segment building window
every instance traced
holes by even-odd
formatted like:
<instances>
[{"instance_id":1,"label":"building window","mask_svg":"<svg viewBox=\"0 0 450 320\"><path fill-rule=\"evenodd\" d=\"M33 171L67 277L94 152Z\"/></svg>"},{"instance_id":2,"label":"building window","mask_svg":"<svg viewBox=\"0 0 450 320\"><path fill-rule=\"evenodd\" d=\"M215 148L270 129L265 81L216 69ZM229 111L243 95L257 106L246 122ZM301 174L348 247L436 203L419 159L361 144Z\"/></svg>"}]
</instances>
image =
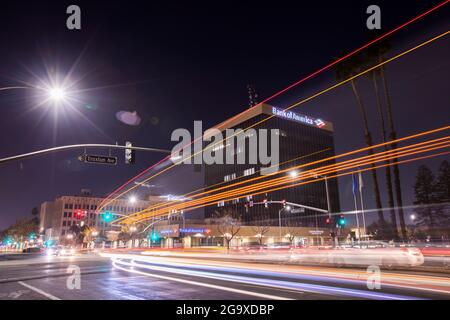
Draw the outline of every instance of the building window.
<instances>
[{"instance_id":1,"label":"building window","mask_svg":"<svg viewBox=\"0 0 450 320\"><path fill-rule=\"evenodd\" d=\"M69 209L73 209L73 204L69 204Z\"/></svg>"},{"instance_id":2,"label":"building window","mask_svg":"<svg viewBox=\"0 0 450 320\"><path fill-rule=\"evenodd\" d=\"M226 182L236 179L236 173L235 173L228 175L224 176L224 181Z\"/></svg>"},{"instance_id":3,"label":"building window","mask_svg":"<svg viewBox=\"0 0 450 320\"><path fill-rule=\"evenodd\" d=\"M69 209L69 205L70 204L66 203L65 202L64 209Z\"/></svg>"},{"instance_id":4,"label":"building window","mask_svg":"<svg viewBox=\"0 0 450 320\"><path fill-rule=\"evenodd\" d=\"M252 168L244 170L244 176L248 176L254 174L255 172L255 168Z\"/></svg>"}]
</instances>

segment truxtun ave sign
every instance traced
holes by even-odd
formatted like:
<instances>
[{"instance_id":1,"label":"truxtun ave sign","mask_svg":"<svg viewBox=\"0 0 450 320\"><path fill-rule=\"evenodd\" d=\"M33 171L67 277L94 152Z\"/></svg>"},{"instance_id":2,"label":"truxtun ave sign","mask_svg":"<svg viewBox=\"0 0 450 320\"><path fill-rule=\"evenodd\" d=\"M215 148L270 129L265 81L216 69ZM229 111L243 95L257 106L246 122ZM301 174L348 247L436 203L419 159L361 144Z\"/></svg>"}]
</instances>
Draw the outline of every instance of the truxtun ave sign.
<instances>
[{"instance_id":1,"label":"truxtun ave sign","mask_svg":"<svg viewBox=\"0 0 450 320\"><path fill-rule=\"evenodd\" d=\"M88 163L101 164L116 165L117 163L117 157L108 156L92 155L83 155L79 157L79 160Z\"/></svg>"}]
</instances>

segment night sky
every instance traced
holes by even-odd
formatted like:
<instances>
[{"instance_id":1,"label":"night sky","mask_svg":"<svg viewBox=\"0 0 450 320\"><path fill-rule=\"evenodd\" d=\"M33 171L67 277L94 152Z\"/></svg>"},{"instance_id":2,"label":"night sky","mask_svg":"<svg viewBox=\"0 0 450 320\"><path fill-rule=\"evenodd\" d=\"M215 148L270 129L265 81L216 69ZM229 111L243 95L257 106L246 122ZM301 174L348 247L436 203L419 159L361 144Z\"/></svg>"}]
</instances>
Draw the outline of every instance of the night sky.
<instances>
[{"instance_id":1,"label":"night sky","mask_svg":"<svg viewBox=\"0 0 450 320\"><path fill-rule=\"evenodd\" d=\"M214 125L248 108L247 84L253 84L261 100L346 53L367 42L366 9L369 4L378 4L382 11L382 31L388 31L442 1L317 1L310 4L304 1L262 3L258 1L169 2L145 1L11 1L3 5L0 14L0 87L18 86L48 79L48 74L64 76L69 73L79 95L71 108L61 108L56 114L50 104L37 106L40 98L30 90L0 91L0 158L54 146L79 143L123 143L128 140L139 146L171 149L170 134L176 128L192 128L194 120L203 120L205 128ZM123 151L113 151L120 163L116 168L82 164L76 158L83 151L68 151L0 165L0 229L5 228L20 217L29 216L32 208L59 195L78 194L81 188L89 188L97 195L107 194L127 180L163 157L159 154L138 153L135 166L123 165ZM398 134L402 136L449 124L449 71L450 42L448 36L386 67L391 90ZM349 86L344 86L297 109L301 113L322 118L334 123L337 153L364 146L360 118ZM447 30L450 10L448 5L392 37L391 56ZM334 71L330 70L281 96L270 103L283 107L335 83ZM154 192L177 194L195 189L192 171L176 169L150 183L158 185ZM401 168L406 204L411 204L415 170L420 163L427 163L435 171L442 158L419 162ZM361 78L359 85L369 113L375 142L381 141L370 83ZM71 31L66 28L66 7L77 3L82 9L82 31ZM115 113L121 110L137 111L144 121L137 127L128 126L116 120ZM340 187L343 210L352 210L350 179L341 179ZM373 206L373 200L367 191L367 206ZM106 154L106 150L95 150L97 154Z\"/></svg>"}]
</instances>

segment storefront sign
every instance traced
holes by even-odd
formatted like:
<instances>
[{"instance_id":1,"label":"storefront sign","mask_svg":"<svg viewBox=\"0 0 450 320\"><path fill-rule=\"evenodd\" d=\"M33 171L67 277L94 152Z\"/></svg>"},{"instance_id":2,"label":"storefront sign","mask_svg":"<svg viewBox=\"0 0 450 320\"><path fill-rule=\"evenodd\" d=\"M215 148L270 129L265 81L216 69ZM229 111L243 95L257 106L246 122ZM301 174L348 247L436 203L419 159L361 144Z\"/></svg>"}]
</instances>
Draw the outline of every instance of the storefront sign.
<instances>
[{"instance_id":1,"label":"storefront sign","mask_svg":"<svg viewBox=\"0 0 450 320\"><path fill-rule=\"evenodd\" d=\"M211 230L207 228L182 228L181 227L180 232L185 233L210 233Z\"/></svg>"}]
</instances>

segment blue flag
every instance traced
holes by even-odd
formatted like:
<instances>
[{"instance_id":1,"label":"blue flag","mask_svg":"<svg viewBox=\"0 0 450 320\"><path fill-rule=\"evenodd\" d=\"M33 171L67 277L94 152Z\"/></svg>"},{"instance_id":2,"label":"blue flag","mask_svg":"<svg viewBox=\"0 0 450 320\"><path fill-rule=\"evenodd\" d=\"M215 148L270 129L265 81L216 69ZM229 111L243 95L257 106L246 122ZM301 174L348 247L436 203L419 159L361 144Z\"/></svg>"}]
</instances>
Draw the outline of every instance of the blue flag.
<instances>
[{"instance_id":1,"label":"blue flag","mask_svg":"<svg viewBox=\"0 0 450 320\"><path fill-rule=\"evenodd\" d=\"M352 191L354 196L356 197L357 192L358 188L358 180L355 175L356 174L352 174Z\"/></svg>"}]
</instances>

